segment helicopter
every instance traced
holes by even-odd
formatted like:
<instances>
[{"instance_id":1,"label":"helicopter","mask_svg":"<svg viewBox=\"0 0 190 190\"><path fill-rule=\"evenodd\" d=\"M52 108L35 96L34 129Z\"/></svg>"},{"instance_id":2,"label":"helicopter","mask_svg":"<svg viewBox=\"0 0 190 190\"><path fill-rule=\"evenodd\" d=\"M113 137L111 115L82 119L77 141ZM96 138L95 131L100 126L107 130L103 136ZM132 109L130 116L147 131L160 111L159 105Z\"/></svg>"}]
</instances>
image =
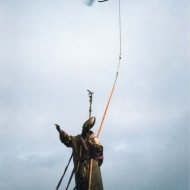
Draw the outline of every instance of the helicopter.
<instances>
[{"instance_id":1,"label":"helicopter","mask_svg":"<svg viewBox=\"0 0 190 190\"><path fill-rule=\"evenodd\" d=\"M95 0L88 0L88 2L86 3L88 6L92 6L92 4L93 4ZM104 2L109 0L98 0L98 2Z\"/></svg>"}]
</instances>

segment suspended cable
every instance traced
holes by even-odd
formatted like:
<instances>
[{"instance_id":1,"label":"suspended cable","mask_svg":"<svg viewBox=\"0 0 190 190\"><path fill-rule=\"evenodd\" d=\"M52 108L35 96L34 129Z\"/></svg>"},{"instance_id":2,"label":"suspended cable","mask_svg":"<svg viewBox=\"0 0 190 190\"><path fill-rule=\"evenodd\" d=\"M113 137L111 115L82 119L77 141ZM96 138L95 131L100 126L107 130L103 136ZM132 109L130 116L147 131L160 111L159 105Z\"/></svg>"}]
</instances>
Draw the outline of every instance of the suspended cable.
<instances>
[{"instance_id":1,"label":"suspended cable","mask_svg":"<svg viewBox=\"0 0 190 190\"><path fill-rule=\"evenodd\" d=\"M114 84L111 91L106 107L105 112L104 110L104 114L102 118L102 119L98 132L97 137L98 137L101 131L103 124L103 123L105 119L106 114L111 100L115 87L117 79L119 74L119 70L121 59L121 11L120 0L119 1L119 61L117 70L115 79Z\"/></svg>"}]
</instances>

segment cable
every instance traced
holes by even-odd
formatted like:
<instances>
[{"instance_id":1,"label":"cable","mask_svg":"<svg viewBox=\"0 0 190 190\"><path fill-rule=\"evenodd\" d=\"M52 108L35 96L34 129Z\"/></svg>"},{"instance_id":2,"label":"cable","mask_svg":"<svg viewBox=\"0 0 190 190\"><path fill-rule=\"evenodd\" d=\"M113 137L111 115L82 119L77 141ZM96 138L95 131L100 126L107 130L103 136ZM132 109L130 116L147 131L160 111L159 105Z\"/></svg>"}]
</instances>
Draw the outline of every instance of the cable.
<instances>
[{"instance_id":1,"label":"cable","mask_svg":"<svg viewBox=\"0 0 190 190\"><path fill-rule=\"evenodd\" d=\"M120 4L120 0L119 1L119 61L117 70L115 79L114 84L112 89L107 103L106 108L104 112L104 114L99 128L97 136L98 137L101 131L102 127L107 111L112 97L115 87L116 83L119 73L120 64L121 60L121 39L122 41L121 36L121 11L120 6L121 8Z\"/></svg>"}]
</instances>

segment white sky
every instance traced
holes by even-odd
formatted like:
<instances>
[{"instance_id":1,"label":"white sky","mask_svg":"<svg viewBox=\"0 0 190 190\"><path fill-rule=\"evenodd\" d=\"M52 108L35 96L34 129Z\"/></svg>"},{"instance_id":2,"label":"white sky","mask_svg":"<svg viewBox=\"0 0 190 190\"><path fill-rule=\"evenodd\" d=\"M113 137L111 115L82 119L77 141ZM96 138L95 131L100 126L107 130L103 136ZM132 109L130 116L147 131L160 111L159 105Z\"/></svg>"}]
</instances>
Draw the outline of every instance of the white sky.
<instances>
[{"instance_id":1,"label":"white sky","mask_svg":"<svg viewBox=\"0 0 190 190\"><path fill-rule=\"evenodd\" d=\"M71 135L80 134L82 125L88 118L89 101L87 89L94 91L92 110L92 115L98 119L93 129L96 134L115 78L118 61L119 51L118 0L110 0L104 3L95 2L92 7L87 6L79 0L44 0L40 1L8 0L0 0L0 128L0 189L13 190L55 189L72 151L60 143L57 131L55 130L54 123L60 124L62 129ZM121 0L122 42L122 57L120 71L115 90L99 140L103 143L105 160L101 167L104 189L135 190L188 190L189 184L189 84L189 0L155 0L137 1ZM67 181L66 178L61 187L65 188ZM73 182L70 189L74 187Z\"/></svg>"}]
</instances>

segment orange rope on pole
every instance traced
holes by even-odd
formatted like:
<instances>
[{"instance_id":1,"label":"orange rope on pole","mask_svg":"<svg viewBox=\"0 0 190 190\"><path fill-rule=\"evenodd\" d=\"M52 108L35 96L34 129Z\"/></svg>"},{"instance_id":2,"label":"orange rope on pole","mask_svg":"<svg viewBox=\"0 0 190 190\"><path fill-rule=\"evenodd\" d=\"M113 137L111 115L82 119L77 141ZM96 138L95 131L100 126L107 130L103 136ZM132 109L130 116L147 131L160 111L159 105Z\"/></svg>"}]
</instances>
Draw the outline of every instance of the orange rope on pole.
<instances>
[{"instance_id":1,"label":"orange rope on pole","mask_svg":"<svg viewBox=\"0 0 190 190\"><path fill-rule=\"evenodd\" d=\"M120 36L119 41L120 44L119 49L120 49L119 60L117 71L116 76L112 90L107 103L106 108L104 112L104 114L99 128L97 136L98 137L101 131L104 120L109 106L110 102L111 99L114 91L115 86L119 72L120 63L121 59L121 13L120 6L121 8L120 4L120 0L119 1L119 38Z\"/></svg>"},{"instance_id":2,"label":"orange rope on pole","mask_svg":"<svg viewBox=\"0 0 190 190\"><path fill-rule=\"evenodd\" d=\"M112 89L110 96L108 100L104 114L99 128L97 136L98 137L102 128L103 123L108 109L110 101L112 97L112 95L114 91L115 86L118 75L118 73L117 71L116 76L113 88Z\"/></svg>"}]
</instances>

